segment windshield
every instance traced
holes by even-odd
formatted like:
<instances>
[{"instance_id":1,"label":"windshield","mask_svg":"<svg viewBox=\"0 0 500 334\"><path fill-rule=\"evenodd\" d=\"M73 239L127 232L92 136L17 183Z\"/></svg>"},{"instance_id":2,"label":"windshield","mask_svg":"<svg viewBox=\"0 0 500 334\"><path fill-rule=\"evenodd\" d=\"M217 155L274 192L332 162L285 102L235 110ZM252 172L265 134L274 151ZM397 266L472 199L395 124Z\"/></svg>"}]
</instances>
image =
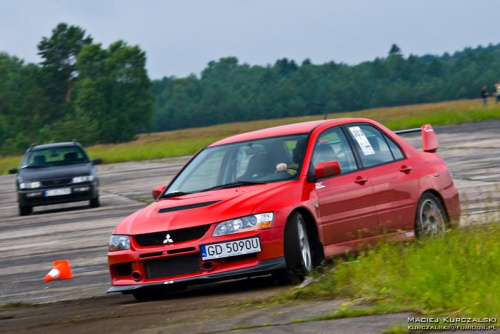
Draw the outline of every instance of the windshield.
<instances>
[{"instance_id":1,"label":"windshield","mask_svg":"<svg viewBox=\"0 0 500 334\"><path fill-rule=\"evenodd\" d=\"M290 136L274 137L206 148L201 152L187 165L170 186L163 197L174 196L203 191L254 184L297 179L302 163L308 137L308 133Z\"/></svg>"},{"instance_id":2,"label":"windshield","mask_svg":"<svg viewBox=\"0 0 500 334\"><path fill-rule=\"evenodd\" d=\"M64 165L75 164L88 163L89 159L83 150L77 146L69 146L67 147L57 147L31 151L26 153L21 164L21 168L40 168Z\"/></svg>"}]
</instances>

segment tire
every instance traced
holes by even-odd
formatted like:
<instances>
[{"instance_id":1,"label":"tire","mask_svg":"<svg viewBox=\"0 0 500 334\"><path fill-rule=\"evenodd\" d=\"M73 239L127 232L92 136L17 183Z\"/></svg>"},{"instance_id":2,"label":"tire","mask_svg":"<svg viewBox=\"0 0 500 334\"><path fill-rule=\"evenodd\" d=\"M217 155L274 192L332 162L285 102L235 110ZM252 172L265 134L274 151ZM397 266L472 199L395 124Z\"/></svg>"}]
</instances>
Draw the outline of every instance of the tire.
<instances>
[{"instance_id":1,"label":"tire","mask_svg":"<svg viewBox=\"0 0 500 334\"><path fill-rule=\"evenodd\" d=\"M445 231L448 218L439 198L431 193L425 193L420 199L416 214L415 227L415 231L416 237L422 238L423 237L435 237L443 235Z\"/></svg>"},{"instance_id":2,"label":"tire","mask_svg":"<svg viewBox=\"0 0 500 334\"><path fill-rule=\"evenodd\" d=\"M95 208L100 207L100 203L99 196L96 197L90 200L90 207Z\"/></svg>"},{"instance_id":3,"label":"tire","mask_svg":"<svg viewBox=\"0 0 500 334\"><path fill-rule=\"evenodd\" d=\"M297 278L302 279L312 271L313 265L313 257L311 239L307 229L306 223L302 215L295 211L289 218L285 230L285 237L284 244L285 258L287 265L288 272L292 278Z\"/></svg>"},{"instance_id":4,"label":"tire","mask_svg":"<svg viewBox=\"0 0 500 334\"><path fill-rule=\"evenodd\" d=\"M32 208L31 206L27 206L19 205L19 215L22 216L26 216L31 214L32 212Z\"/></svg>"}]
</instances>

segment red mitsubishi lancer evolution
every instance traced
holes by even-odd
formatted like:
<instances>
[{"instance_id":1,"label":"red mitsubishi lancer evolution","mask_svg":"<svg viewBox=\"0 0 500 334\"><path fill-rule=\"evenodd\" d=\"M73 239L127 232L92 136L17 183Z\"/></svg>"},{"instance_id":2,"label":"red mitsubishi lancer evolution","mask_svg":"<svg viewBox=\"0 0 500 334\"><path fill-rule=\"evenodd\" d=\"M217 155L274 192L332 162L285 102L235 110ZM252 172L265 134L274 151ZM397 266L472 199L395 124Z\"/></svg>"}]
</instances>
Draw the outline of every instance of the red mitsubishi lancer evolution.
<instances>
[{"instance_id":1,"label":"red mitsubishi lancer evolution","mask_svg":"<svg viewBox=\"0 0 500 334\"><path fill-rule=\"evenodd\" d=\"M182 286L251 275L294 273L302 278L325 258L356 251L383 238L405 241L421 236L439 235L449 226L458 224L460 211L459 196L448 167L436 151L439 145L431 125L422 126L423 151L416 150L395 133L375 121L358 118L307 122L282 126L236 135L216 142L198 152L178 173L168 185L153 189L155 202L123 220L115 229L110 239L108 259L112 285L108 292L132 293L137 299L144 299L166 286Z\"/></svg>"}]
</instances>

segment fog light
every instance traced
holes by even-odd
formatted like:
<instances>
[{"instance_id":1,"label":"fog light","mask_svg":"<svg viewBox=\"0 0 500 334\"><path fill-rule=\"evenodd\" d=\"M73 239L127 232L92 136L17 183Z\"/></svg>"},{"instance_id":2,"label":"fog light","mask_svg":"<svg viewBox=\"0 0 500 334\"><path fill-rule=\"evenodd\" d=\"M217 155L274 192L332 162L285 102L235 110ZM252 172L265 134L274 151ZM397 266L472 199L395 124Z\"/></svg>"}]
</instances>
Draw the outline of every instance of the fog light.
<instances>
[{"instance_id":1,"label":"fog light","mask_svg":"<svg viewBox=\"0 0 500 334\"><path fill-rule=\"evenodd\" d=\"M73 188L73 191L76 192L84 192L89 190L91 188L89 187L76 187L78 188Z\"/></svg>"},{"instance_id":2,"label":"fog light","mask_svg":"<svg viewBox=\"0 0 500 334\"><path fill-rule=\"evenodd\" d=\"M139 271L133 271L131 275L134 280L137 281L141 280L142 275L141 274Z\"/></svg>"},{"instance_id":3,"label":"fog light","mask_svg":"<svg viewBox=\"0 0 500 334\"><path fill-rule=\"evenodd\" d=\"M28 193L27 192L26 197L30 198L34 197L38 197L42 196L42 193L40 192L36 192L32 193Z\"/></svg>"}]
</instances>

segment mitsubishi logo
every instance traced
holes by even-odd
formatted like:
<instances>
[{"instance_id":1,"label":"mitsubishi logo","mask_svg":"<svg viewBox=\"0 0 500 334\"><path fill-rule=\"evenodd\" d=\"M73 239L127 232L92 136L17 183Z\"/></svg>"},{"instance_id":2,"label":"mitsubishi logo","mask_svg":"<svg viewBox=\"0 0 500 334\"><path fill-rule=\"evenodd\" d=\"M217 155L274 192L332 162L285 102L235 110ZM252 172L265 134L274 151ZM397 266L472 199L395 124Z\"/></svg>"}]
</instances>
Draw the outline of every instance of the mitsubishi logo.
<instances>
[{"instance_id":1,"label":"mitsubishi logo","mask_svg":"<svg viewBox=\"0 0 500 334\"><path fill-rule=\"evenodd\" d=\"M163 244L173 243L174 242L172 238L171 239L170 234L167 234L164 241L163 240Z\"/></svg>"}]
</instances>

